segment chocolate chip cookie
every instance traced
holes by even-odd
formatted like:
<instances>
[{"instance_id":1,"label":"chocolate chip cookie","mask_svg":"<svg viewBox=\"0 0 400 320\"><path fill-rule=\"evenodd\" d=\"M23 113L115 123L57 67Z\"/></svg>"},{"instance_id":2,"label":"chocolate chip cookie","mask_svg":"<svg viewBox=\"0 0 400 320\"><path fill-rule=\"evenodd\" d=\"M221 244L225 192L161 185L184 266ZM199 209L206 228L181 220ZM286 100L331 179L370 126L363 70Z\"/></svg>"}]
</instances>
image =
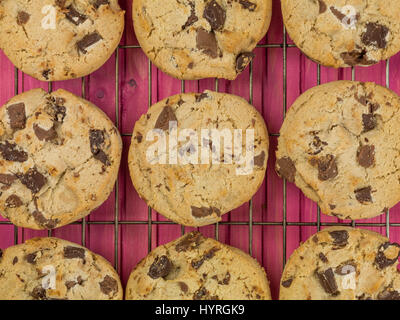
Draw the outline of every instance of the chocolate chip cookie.
<instances>
[{"instance_id":1,"label":"chocolate chip cookie","mask_svg":"<svg viewBox=\"0 0 400 320\"><path fill-rule=\"evenodd\" d=\"M0 250L0 300L122 300L123 292L118 274L106 259L74 243L55 238L36 238L27 241L23 244L17 245L4 250Z\"/></svg>"},{"instance_id":2,"label":"chocolate chip cookie","mask_svg":"<svg viewBox=\"0 0 400 320\"><path fill-rule=\"evenodd\" d=\"M143 50L156 66L166 73L176 78L189 80L212 77L224 78L234 80L246 67L254 57L252 51L267 32L271 20L272 0L185 0L181 1L169 0L134 0L133 5L133 18L136 36Z\"/></svg>"},{"instance_id":3,"label":"chocolate chip cookie","mask_svg":"<svg viewBox=\"0 0 400 320\"><path fill-rule=\"evenodd\" d=\"M104 202L112 191L117 175L120 163L122 144L119 133L110 120L102 111L89 102L63 90L48 93L39 88L16 96L0 109L0 213L17 226L35 229L53 229L67 224L84 217Z\"/></svg>"},{"instance_id":4,"label":"chocolate chip cookie","mask_svg":"<svg viewBox=\"0 0 400 320\"><path fill-rule=\"evenodd\" d=\"M17 68L41 81L52 81L63 80L81 77L89 74L101 67L113 53L121 39L124 27L124 12L120 8L117 0L1 0L0 5L0 47Z\"/></svg>"},{"instance_id":5,"label":"chocolate chip cookie","mask_svg":"<svg viewBox=\"0 0 400 320\"><path fill-rule=\"evenodd\" d=\"M269 283L264 270L257 261L239 249L225 245L213 239L203 237L199 232L192 232L176 240L159 247L154 250L137 265L132 272L127 283L126 294L126 300L271 300Z\"/></svg>"},{"instance_id":6,"label":"chocolate chip cookie","mask_svg":"<svg viewBox=\"0 0 400 320\"><path fill-rule=\"evenodd\" d=\"M311 59L326 66L338 68L360 65L367 66L389 58L400 51L400 22L400 1L374 0L369 1L351 0L347 1L341 0L281 0L284 23L290 36L298 47Z\"/></svg>"},{"instance_id":7,"label":"chocolate chip cookie","mask_svg":"<svg viewBox=\"0 0 400 320\"><path fill-rule=\"evenodd\" d=\"M329 300L333 299L348 300L368 300L372 299L387 300L400 300L400 275L397 268L400 251L400 245L396 243L390 243L389 239L371 231L346 227L331 227L317 233L311 237L292 254L286 266L282 276L280 292L280 300Z\"/></svg>"},{"instance_id":8,"label":"chocolate chip cookie","mask_svg":"<svg viewBox=\"0 0 400 320\"><path fill-rule=\"evenodd\" d=\"M151 107L148 113L142 116L135 124L128 159L132 181L141 198L150 206L164 216L178 223L189 226L201 226L211 224L221 220L221 216L250 200L263 182L267 165L269 140L266 126L262 117L253 106L243 99L233 95L207 91L200 94L182 94L173 96L159 102Z\"/></svg>"},{"instance_id":9,"label":"chocolate chip cookie","mask_svg":"<svg viewBox=\"0 0 400 320\"><path fill-rule=\"evenodd\" d=\"M400 125L400 98L393 92L376 84L347 81L337 81L312 88L299 97L290 109L280 131L278 142L276 169L279 175L296 184L309 198L318 203L323 213L345 219L358 219L369 218L379 215L400 202L400 158L398 152L400 148L400 138L397 131Z\"/></svg>"}]
</instances>

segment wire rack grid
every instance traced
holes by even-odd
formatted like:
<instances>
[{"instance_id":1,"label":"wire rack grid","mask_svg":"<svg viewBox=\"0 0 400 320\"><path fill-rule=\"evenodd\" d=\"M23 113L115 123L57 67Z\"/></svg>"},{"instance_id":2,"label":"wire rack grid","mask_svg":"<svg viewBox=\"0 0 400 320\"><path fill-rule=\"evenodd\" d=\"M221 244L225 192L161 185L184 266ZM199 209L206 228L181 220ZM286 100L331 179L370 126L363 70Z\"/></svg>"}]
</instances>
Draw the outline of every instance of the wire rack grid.
<instances>
[{"instance_id":1,"label":"wire rack grid","mask_svg":"<svg viewBox=\"0 0 400 320\"><path fill-rule=\"evenodd\" d=\"M400 223L391 223L389 219L389 209L386 213L385 218L385 222L376 223L359 221L341 222L322 222L319 207L317 210L317 216L316 221L305 222L299 221L288 221L287 216L287 203L288 201L286 180L283 183L283 196L282 217L281 221L254 221L253 216L253 200L250 201L247 221L225 221L214 224L214 235L215 239L219 239L221 225L235 226L236 225L246 226L248 229L248 250L250 255L253 255L254 226L277 226L282 228L282 269L284 268L287 258L287 245L288 227L292 226L301 227L316 227L318 231L323 227L328 226L347 226L374 227L385 228L385 233L389 238L390 227L400 227ZM152 210L149 206L147 212L147 221L137 220L120 220L119 181L118 179L115 186L114 199L114 216L112 221L88 221L87 218L72 224L79 225L81 229L81 243L85 247L88 235L87 225L112 225L114 234L114 266L119 273L121 271L120 258L120 250L121 246L120 237L120 226L127 225L138 225L147 226L147 240L148 246L147 251L150 252L154 246L152 239L153 226L174 225L175 223L168 221L159 221L153 219ZM287 67L288 57L288 48L292 48L296 46L288 42L286 28L282 25L283 39L282 43L260 44L256 47L260 48L282 50L283 64L282 72L283 76L283 99L282 108L284 119L288 106L287 96L288 82L288 71ZM139 45L119 45L115 53L115 124L117 128L121 129L120 108L120 50L141 50ZM148 80L147 84L148 92L148 106L152 106L153 100L152 88L153 86L153 68L152 63L148 60L147 64ZM253 102L253 61L249 66L249 95L248 100L251 105ZM14 94L17 95L19 90L19 72L15 67L14 78ZM390 83L390 63L388 59L386 62L386 86L389 87ZM23 232L19 238L19 229L14 226L14 244L18 244L20 238L24 239ZM82 80L82 97L86 99L87 85L87 79L85 76ZM316 85L321 84L321 66L317 65ZM219 80L215 79L214 90L219 92ZM356 77L356 70L352 67L351 76L353 81ZM122 137L131 137L133 134L126 132L121 132ZM181 93L185 92L185 81L181 81ZM12 225L9 221L0 221L0 225ZM270 133L270 137L279 137L279 132ZM53 83L48 83L48 91L51 92L53 88ZM181 234L185 234L185 227L181 225ZM53 232L49 230L47 235L51 237Z\"/></svg>"}]
</instances>

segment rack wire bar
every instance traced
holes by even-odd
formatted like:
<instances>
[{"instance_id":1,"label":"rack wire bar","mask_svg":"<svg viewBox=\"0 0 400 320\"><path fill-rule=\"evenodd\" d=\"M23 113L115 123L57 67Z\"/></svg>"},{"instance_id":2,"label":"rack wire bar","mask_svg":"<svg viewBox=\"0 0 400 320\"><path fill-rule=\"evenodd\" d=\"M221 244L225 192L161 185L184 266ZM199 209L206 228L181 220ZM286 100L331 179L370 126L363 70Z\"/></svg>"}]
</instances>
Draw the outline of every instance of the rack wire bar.
<instances>
[{"instance_id":1,"label":"rack wire bar","mask_svg":"<svg viewBox=\"0 0 400 320\"><path fill-rule=\"evenodd\" d=\"M377 223L362 222L357 221L339 222L321 222L321 212L319 206L317 209L317 216L316 221L302 222L304 221L290 222L287 218L287 183L284 179L282 190L283 194L282 207L282 217L281 221L254 221L253 212L253 199L249 201L248 221L222 221L214 225L214 236L217 241L219 237L220 226L248 226L248 250L250 255L253 255L254 226L277 226L282 228L282 268L285 267L287 255L287 228L291 226L302 227L316 227L318 231L323 227L331 226L376 227L384 228L388 237L390 232L390 227L400 227L400 223L391 223L389 217L389 210L387 210L385 222ZM71 224L81 226L82 245L86 247L88 233L92 225L112 225L114 229L114 265L116 270L120 272L121 270L119 249L121 249L120 236L120 226L133 225L140 225L147 226L148 248L148 252L152 251L153 243L153 226L178 225L170 221L158 221L156 215L154 221L151 207L147 206L147 220L121 220L120 209L119 175L115 185L114 200L114 216L112 220L108 221L92 221L87 218ZM287 67L288 53L288 48L294 48L295 44L289 44L287 38L287 31L283 24L283 36L282 43L264 44L257 45L257 48L271 49L282 49L283 66L282 70L283 80L283 100L282 104L283 112L283 118L285 118L288 106L287 98L288 80L288 71ZM121 129L120 112L120 50L136 49L140 49L140 45L119 45L115 52L115 125L119 130ZM148 78L148 108L153 104L153 94L152 90L153 78L152 70L153 66L149 59L147 68ZM251 62L249 68L249 103L252 104L254 95L253 76L253 62ZM14 72L14 93L16 96L19 92L19 83L21 79L19 71L15 67ZM14 225L14 244L18 244L19 236L24 242L24 230L22 227L19 235L19 228ZM386 87L390 88L390 61L386 60ZM87 93L86 83L89 77L82 77L82 97L86 99ZM321 84L321 65L317 65L317 85ZM351 76L352 80L356 80L356 69L353 67L351 71ZM185 93L185 81L181 80L181 93ZM215 91L219 91L219 80L215 78ZM0 221L0 225L13 225L8 221ZM133 133L122 133L122 137L130 137ZM50 82L48 86L48 91L52 92L53 84ZM279 133L270 133L270 137L279 137ZM181 225L181 234L185 234L185 227ZM48 236L53 235L50 229ZM268 50L265 58L268 58Z\"/></svg>"}]
</instances>

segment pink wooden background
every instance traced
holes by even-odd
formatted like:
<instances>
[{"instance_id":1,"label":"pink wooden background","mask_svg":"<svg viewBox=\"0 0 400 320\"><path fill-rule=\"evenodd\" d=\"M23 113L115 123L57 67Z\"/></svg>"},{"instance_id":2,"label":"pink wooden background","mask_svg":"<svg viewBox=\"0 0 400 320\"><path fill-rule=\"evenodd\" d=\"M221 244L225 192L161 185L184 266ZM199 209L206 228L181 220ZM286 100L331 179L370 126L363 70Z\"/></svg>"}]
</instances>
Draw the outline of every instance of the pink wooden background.
<instances>
[{"instance_id":1,"label":"pink wooden background","mask_svg":"<svg viewBox=\"0 0 400 320\"><path fill-rule=\"evenodd\" d=\"M276 44L272 46L257 47L253 67L253 104L263 115L271 134L269 166L264 184L253 199L252 227L249 223L249 203L224 216L223 221L234 224L220 224L218 229L213 226L199 228L206 236L214 237L216 229L220 240L249 252L249 238L252 234L252 255L266 268L274 299L278 297L279 282L284 262L284 230L286 230L286 258L317 229L317 221L322 227L330 223L351 223L322 215L318 221L317 206L309 200L292 184L287 185L286 220L284 214L284 185L273 169L275 161L274 153L277 143L277 136L283 120L285 106L289 107L301 93L317 84L318 67L291 45L291 40L287 39L289 46L285 49L283 28L279 0L274 0L272 24L267 36L260 44ZM180 225L157 223L167 220L152 211L152 224L148 223L148 210L146 204L139 198L130 181L127 165L127 153L130 142L130 137L135 121L148 109L149 93L148 61L140 48L124 47L137 45L131 21L131 0L120 0L121 7L126 10L126 28L117 58L115 54L102 68L84 79L86 98L96 104L118 123L124 142L124 149L118 185L118 202L114 192L104 204L87 218L85 224L77 223L53 231L51 235L78 243L82 243L95 252L104 256L116 266L124 285L134 265L147 254L149 243L149 227L151 232L151 248L180 237L182 230ZM152 67L151 97L153 103L170 95L181 92L182 86L181 81L171 78ZM0 106L16 94L14 85L15 75L13 64L0 52ZM36 236L47 236L48 232L40 232L18 228L16 234L13 225L0 223L0 247L5 248L14 244L14 235L17 234L18 243ZM249 68L235 81L219 80L219 91L235 94L250 99L250 72ZM387 86L386 72L387 64L383 63L367 68L355 68L355 80L372 81ZM352 78L351 69L332 69L320 67L320 83ZM389 84L391 89L400 94L400 79L399 74L400 54L390 60ZM37 80L18 72L18 93L38 87L49 89L48 84ZM400 241L400 205L390 210L390 238L394 241ZM208 79L199 81L185 81L184 88L186 92L200 92L206 89L215 90L215 79ZM358 226L386 234L386 215L374 219L357 221ZM82 96L82 79L53 83L53 90L63 88ZM287 102L284 97L284 50L287 54ZM116 109L116 93L120 104ZM118 81L118 92L116 92L116 81ZM186 227L184 232L192 230Z\"/></svg>"}]
</instances>

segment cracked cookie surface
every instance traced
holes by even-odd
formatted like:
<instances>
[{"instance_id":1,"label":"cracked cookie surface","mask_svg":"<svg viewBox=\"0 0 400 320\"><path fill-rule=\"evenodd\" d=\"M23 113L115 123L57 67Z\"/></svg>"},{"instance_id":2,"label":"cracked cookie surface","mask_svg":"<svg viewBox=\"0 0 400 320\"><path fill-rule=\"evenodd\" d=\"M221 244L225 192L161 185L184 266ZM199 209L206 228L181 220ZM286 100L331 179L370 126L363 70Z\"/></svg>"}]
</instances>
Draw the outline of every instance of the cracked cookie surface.
<instances>
[{"instance_id":1,"label":"cracked cookie surface","mask_svg":"<svg viewBox=\"0 0 400 320\"><path fill-rule=\"evenodd\" d=\"M359 65L367 66L389 58L400 51L400 5L400 1L373 0L369 1L361 0L282 0L281 2L284 22L292 40L309 58L323 65L338 68Z\"/></svg>"},{"instance_id":2,"label":"cracked cookie surface","mask_svg":"<svg viewBox=\"0 0 400 320\"><path fill-rule=\"evenodd\" d=\"M173 241L155 249L136 266L129 277L126 290L126 300L267 300L271 299L269 283L264 270L255 259L240 250L221 243L213 239L203 237L199 232L191 232Z\"/></svg>"},{"instance_id":3,"label":"cracked cookie surface","mask_svg":"<svg viewBox=\"0 0 400 320\"><path fill-rule=\"evenodd\" d=\"M347 81L337 81L312 88L300 96L289 110L280 132L278 143L276 170L279 175L296 184L309 198L318 203L323 213L343 219L358 219L369 218L379 215L400 202L400 139L396 129L400 126L400 98L392 91L376 84Z\"/></svg>"},{"instance_id":4,"label":"cracked cookie surface","mask_svg":"<svg viewBox=\"0 0 400 320\"><path fill-rule=\"evenodd\" d=\"M81 77L89 74L101 67L113 53L120 41L124 27L124 12L120 8L117 0L0 0L0 47L18 69L42 81L56 81Z\"/></svg>"},{"instance_id":5,"label":"cracked cookie surface","mask_svg":"<svg viewBox=\"0 0 400 320\"><path fill-rule=\"evenodd\" d=\"M201 94L182 94L173 96L159 102L151 107L148 113L142 116L135 124L128 160L132 181L139 195L150 206L164 216L178 223L189 226L199 226L211 224L221 220L222 215L238 207L251 199L263 182L268 158L269 137L264 120L257 110L243 99L233 95L207 91ZM167 149L153 152L157 141L157 136L150 136L155 130L163 134L166 144L176 137L180 139L177 143L171 143ZM177 129L170 130L169 122L177 122ZM225 138L225 132L227 139L226 148L218 134ZM251 138L251 131L255 138L248 142ZM222 142L218 149L218 141ZM253 153L248 149L253 147Z\"/></svg>"},{"instance_id":6,"label":"cracked cookie surface","mask_svg":"<svg viewBox=\"0 0 400 320\"><path fill-rule=\"evenodd\" d=\"M188 80L212 77L223 78L233 80L242 72L254 57L253 50L268 30L271 18L272 0L159 0L134 0L133 5L133 18L136 36L143 50L158 68L175 78Z\"/></svg>"},{"instance_id":7,"label":"cracked cookie surface","mask_svg":"<svg viewBox=\"0 0 400 320\"><path fill-rule=\"evenodd\" d=\"M112 191L117 175L120 163L122 146L121 137L111 121L101 110L89 102L61 89L49 94L41 89L35 89L14 97L0 109L0 213L17 226L35 229L53 229L70 223L84 217L104 202Z\"/></svg>"},{"instance_id":8,"label":"cracked cookie surface","mask_svg":"<svg viewBox=\"0 0 400 320\"><path fill-rule=\"evenodd\" d=\"M33 238L22 244L10 247L0 252L0 300L122 300L123 292L119 277L108 261L102 257L74 243L55 238Z\"/></svg>"},{"instance_id":9,"label":"cracked cookie surface","mask_svg":"<svg viewBox=\"0 0 400 320\"><path fill-rule=\"evenodd\" d=\"M396 243L390 243L389 239L372 231L347 227L330 227L312 236L293 253L287 263L281 279L280 300L330 300L334 299L347 300L400 300L400 275L397 269L400 245Z\"/></svg>"}]
</instances>

